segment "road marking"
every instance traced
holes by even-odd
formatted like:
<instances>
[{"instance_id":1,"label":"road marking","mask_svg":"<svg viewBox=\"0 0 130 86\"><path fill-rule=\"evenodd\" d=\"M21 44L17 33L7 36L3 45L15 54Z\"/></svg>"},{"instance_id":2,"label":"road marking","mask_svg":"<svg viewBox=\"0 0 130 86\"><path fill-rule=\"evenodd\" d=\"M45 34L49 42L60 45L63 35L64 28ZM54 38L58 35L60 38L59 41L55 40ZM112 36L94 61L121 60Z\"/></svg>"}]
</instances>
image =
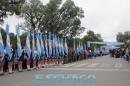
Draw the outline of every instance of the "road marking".
<instances>
[{"instance_id":1,"label":"road marking","mask_svg":"<svg viewBox=\"0 0 130 86\"><path fill-rule=\"evenodd\" d=\"M70 67L79 63L74 63L72 64L68 64L61 67Z\"/></svg>"},{"instance_id":2,"label":"road marking","mask_svg":"<svg viewBox=\"0 0 130 86\"><path fill-rule=\"evenodd\" d=\"M87 66L88 67L95 67L101 63L93 63Z\"/></svg>"},{"instance_id":3,"label":"road marking","mask_svg":"<svg viewBox=\"0 0 130 86\"><path fill-rule=\"evenodd\" d=\"M43 70L53 70L57 71L56 70L61 71L65 70L63 71L122 71L126 72L130 71L130 69L116 69L118 68L114 69L116 68L112 69L103 69L99 68L101 69L94 68L96 69L90 68L89 69L87 68L88 69L82 68L46 68Z\"/></svg>"},{"instance_id":4,"label":"road marking","mask_svg":"<svg viewBox=\"0 0 130 86\"><path fill-rule=\"evenodd\" d=\"M90 63L82 63L84 64L79 64L74 67L82 67L89 64Z\"/></svg>"}]
</instances>

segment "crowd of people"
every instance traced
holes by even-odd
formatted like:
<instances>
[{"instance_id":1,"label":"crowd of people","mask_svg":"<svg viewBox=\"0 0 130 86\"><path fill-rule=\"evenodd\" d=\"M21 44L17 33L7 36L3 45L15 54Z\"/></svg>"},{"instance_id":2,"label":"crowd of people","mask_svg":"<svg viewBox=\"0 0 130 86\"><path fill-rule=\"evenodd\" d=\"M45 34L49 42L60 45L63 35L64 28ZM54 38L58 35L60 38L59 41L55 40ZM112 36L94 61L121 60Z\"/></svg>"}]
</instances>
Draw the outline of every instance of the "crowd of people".
<instances>
[{"instance_id":1,"label":"crowd of people","mask_svg":"<svg viewBox=\"0 0 130 86\"><path fill-rule=\"evenodd\" d=\"M79 52L78 52L72 48L69 48L68 56L66 57L64 57L64 63L67 63L81 60L88 59L94 59L99 56L103 56L108 54L102 53L105 51L102 50L96 51L93 49L87 48L83 49Z\"/></svg>"},{"instance_id":2,"label":"crowd of people","mask_svg":"<svg viewBox=\"0 0 130 86\"><path fill-rule=\"evenodd\" d=\"M12 74L14 70L18 70L19 72L23 72L23 69L27 69L28 71L41 68L42 66L43 68L45 64L63 64L89 58L96 58L97 56L101 56L106 55L109 53L105 53L104 54L105 50L100 50L90 49L86 47L86 45L83 47L84 46L79 43L79 45L73 48L68 47L66 38L59 37L55 35L50 32L44 35L41 33L36 33L38 34L33 33L31 38L29 32L27 32L26 37L26 45L21 45L20 38L19 26L16 27L17 37L17 43L16 43L14 48L13 49L11 44L10 46L9 28L8 24L7 26L6 24L6 43L4 47L2 36L0 31L0 75L2 75L7 71L10 73L8 74ZM130 43L127 48L122 48L110 50L110 53L112 57L116 57L117 58L122 57L129 62L130 60ZM30 43L31 42L33 43Z\"/></svg>"},{"instance_id":3,"label":"crowd of people","mask_svg":"<svg viewBox=\"0 0 130 86\"><path fill-rule=\"evenodd\" d=\"M130 60L130 44L128 44L124 47L123 47L115 49L111 49L110 52L111 57L118 58L123 58L127 61L129 62Z\"/></svg>"},{"instance_id":4,"label":"crowd of people","mask_svg":"<svg viewBox=\"0 0 130 86\"><path fill-rule=\"evenodd\" d=\"M31 52L31 54L30 59L28 56L25 48L22 49L22 54L20 58L17 58L17 54L14 50L16 49L10 49L12 50L11 55L11 57L9 57L9 56L5 51L4 59L0 61L0 71L1 69L0 74L1 75L5 74L3 73L8 71L10 75L11 74L13 73L13 70L18 70L19 72L23 72L23 69L27 69L29 71L34 69L38 69L44 66L44 64L59 64L63 62L63 58L61 56L57 57L52 57L44 58L41 56L40 58L35 50L35 56L33 57Z\"/></svg>"},{"instance_id":5,"label":"crowd of people","mask_svg":"<svg viewBox=\"0 0 130 86\"><path fill-rule=\"evenodd\" d=\"M23 69L27 69L29 71L35 69L40 68L45 64L58 64L63 63L63 57L67 55L68 53L67 39L62 37L56 36L56 35L49 32L47 34L39 33L41 32L34 33L33 31L32 35L29 31L26 33L26 43L25 45L21 45L20 37L19 26L19 25L16 26L16 30L17 34L16 33L17 38L17 42L18 43L12 44L16 46L13 49L10 43L9 26L7 23L6 28L6 44L3 43L2 35L0 31L0 75L3 75L5 71L8 71L10 75L11 73L12 75L14 68L16 71L16 69L20 72L24 71L23 70Z\"/></svg>"}]
</instances>

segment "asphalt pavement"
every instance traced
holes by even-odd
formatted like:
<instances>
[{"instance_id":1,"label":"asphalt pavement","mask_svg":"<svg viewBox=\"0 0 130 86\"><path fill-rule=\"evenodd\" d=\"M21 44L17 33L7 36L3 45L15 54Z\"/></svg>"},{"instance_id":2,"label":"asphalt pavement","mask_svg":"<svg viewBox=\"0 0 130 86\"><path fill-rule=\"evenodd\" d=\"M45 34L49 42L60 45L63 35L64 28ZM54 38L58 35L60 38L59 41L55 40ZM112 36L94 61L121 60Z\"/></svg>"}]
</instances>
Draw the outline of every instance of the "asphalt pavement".
<instances>
[{"instance_id":1,"label":"asphalt pavement","mask_svg":"<svg viewBox=\"0 0 130 86\"><path fill-rule=\"evenodd\" d=\"M29 71L24 70L24 72L18 72L16 71L12 74L5 74L4 76L0 76L0 86L130 86L130 63L126 62L123 58L111 58L108 54L107 56L99 57L98 57L94 59L89 59L71 63L66 64L62 65L62 64L56 66L52 66L48 68L43 68L35 70Z\"/></svg>"}]
</instances>

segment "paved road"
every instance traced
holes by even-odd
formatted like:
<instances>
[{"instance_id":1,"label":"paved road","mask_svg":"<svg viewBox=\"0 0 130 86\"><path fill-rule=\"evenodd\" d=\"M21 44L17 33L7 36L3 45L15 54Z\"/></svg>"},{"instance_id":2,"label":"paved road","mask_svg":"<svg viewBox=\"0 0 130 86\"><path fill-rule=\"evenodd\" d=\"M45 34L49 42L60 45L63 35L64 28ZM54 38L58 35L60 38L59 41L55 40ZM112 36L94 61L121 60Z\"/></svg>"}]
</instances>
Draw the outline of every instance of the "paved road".
<instances>
[{"instance_id":1,"label":"paved road","mask_svg":"<svg viewBox=\"0 0 130 86\"><path fill-rule=\"evenodd\" d=\"M60 65L49 68L44 68L36 70L30 71L25 71L20 73L18 72L13 73L15 74L10 75L0 76L0 86L130 86L130 63L128 63L121 58L111 58L108 56L104 56L102 57L98 57L95 59L90 59L76 62L63 65ZM91 79L92 81L94 79L96 81L90 82L79 82L77 78L77 77L81 79L79 80L86 80L90 79L90 78L87 77L90 75L91 75ZM69 76L69 78L65 79L64 80L62 76ZM45 83L46 80L44 79L43 81L43 78L47 78L48 82ZM88 78L81 78L83 75ZM92 79L92 76L94 78ZM71 75L71 80L70 78ZM76 76L76 79L73 78L75 78Z\"/></svg>"}]
</instances>

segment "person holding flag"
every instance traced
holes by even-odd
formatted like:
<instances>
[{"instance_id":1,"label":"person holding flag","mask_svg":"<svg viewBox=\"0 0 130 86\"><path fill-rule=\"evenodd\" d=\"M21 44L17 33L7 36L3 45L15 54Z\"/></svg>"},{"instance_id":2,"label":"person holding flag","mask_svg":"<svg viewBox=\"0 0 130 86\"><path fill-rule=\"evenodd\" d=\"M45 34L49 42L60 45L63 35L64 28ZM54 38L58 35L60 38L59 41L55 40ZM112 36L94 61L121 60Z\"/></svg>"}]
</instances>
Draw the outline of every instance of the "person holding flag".
<instances>
[{"instance_id":1,"label":"person holding flag","mask_svg":"<svg viewBox=\"0 0 130 86\"><path fill-rule=\"evenodd\" d=\"M13 51L10 45L10 41L9 32L9 26L10 25L6 24L6 48L5 46L6 51L6 55L8 63L8 67L9 73L10 74L14 73L12 71L12 65L13 57L12 59L13 55Z\"/></svg>"},{"instance_id":2,"label":"person holding flag","mask_svg":"<svg viewBox=\"0 0 130 86\"><path fill-rule=\"evenodd\" d=\"M30 67L30 61L31 63L30 59L31 55L30 42L30 32L28 30L26 40L26 45L25 49L26 47L25 51L27 59L27 70L30 71L31 70Z\"/></svg>"},{"instance_id":3,"label":"person holding flag","mask_svg":"<svg viewBox=\"0 0 130 86\"><path fill-rule=\"evenodd\" d=\"M22 55L22 51L20 39L20 34L19 25L16 25L16 29L17 37L17 56L16 54L18 63L18 68L19 72L22 72L22 62L23 60Z\"/></svg>"}]
</instances>

